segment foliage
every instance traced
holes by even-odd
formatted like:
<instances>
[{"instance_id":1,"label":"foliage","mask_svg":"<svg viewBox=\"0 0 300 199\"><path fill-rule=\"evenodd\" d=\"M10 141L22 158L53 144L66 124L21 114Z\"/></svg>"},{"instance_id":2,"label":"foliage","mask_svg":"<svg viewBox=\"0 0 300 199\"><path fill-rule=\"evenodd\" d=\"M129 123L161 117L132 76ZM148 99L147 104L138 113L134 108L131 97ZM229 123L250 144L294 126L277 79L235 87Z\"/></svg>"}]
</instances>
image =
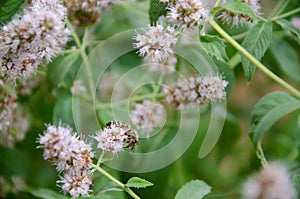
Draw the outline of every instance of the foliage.
<instances>
[{"instance_id":1,"label":"foliage","mask_svg":"<svg viewBox=\"0 0 300 199\"><path fill-rule=\"evenodd\" d=\"M203 15L203 24L193 29L179 28L176 23L168 24L169 14L180 1L136 0L109 4L99 11L79 9L79 5L70 5L66 24L71 34L66 49L48 63L43 62L29 79L19 79L14 82L7 81L4 70L0 70L0 198L53 198L64 199L71 198L69 193L56 186L56 182L69 170L56 172L57 158L47 164L44 151L49 146L41 143L41 136L50 139L46 129L51 125L63 127L70 126L76 134L74 144L85 141L94 153L84 152L85 161L92 159L88 167L93 183L89 197L95 199L130 198L150 198L183 199L218 198L230 199L247 197L243 190L244 182L262 166L265 170L273 161L285 164L297 193L300 186L299 168L300 164L300 64L299 59L300 29L293 20L300 20L300 4L296 1L280 1L267 4L262 0L265 13L258 15L246 1L235 0L207 2L203 5L210 11ZM23 109L16 115L24 117L23 112L28 114L29 129L24 140L19 139L9 147L5 143L9 140L1 130L5 124L2 114L5 106L16 103ZM12 0L0 0L0 41L6 41L2 30L5 25L20 18L30 1ZM155 35L151 38L139 37L144 51L138 53L137 35L142 35L148 24L158 33L169 31L166 35ZM4 47L10 43L1 42L0 47L0 67L4 68L6 56L12 52ZM99 147L102 138L111 133L110 142L118 142L119 146ZM151 57L165 51L169 59L153 65ZM11 137L17 137L17 116L10 125ZM227 24L222 21L226 14L244 24ZM168 67L155 71L158 66L171 66L174 57L174 73L168 73ZM113 129L117 127L122 130L123 141L120 145L119 131ZM72 165L77 160L73 156L67 165ZM155 30L158 24L162 25L160 30ZM174 97L173 93L180 94L179 98ZM147 54L148 58L138 56ZM67 158L63 151L61 156ZM103 134L97 139L99 133Z\"/></svg>"}]
</instances>

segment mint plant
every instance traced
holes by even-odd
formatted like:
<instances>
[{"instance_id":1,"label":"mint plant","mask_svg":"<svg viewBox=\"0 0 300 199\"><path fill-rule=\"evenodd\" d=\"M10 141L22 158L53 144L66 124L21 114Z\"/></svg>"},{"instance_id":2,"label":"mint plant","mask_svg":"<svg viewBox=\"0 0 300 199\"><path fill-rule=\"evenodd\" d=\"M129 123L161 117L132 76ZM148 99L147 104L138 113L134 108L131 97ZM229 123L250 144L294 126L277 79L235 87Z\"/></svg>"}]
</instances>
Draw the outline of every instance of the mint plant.
<instances>
[{"instance_id":1,"label":"mint plant","mask_svg":"<svg viewBox=\"0 0 300 199\"><path fill-rule=\"evenodd\" d=\"M216 198L275 199L279 198L294 199L299 197L299 153L300 67L299 56L300 32L299 19L300 5L297 0L282 0L274 2L253 0L137 0L131 1L105 0L4 0L0 8L0 198L166 198L185 199Z\"/></svg>"}]
</instances>

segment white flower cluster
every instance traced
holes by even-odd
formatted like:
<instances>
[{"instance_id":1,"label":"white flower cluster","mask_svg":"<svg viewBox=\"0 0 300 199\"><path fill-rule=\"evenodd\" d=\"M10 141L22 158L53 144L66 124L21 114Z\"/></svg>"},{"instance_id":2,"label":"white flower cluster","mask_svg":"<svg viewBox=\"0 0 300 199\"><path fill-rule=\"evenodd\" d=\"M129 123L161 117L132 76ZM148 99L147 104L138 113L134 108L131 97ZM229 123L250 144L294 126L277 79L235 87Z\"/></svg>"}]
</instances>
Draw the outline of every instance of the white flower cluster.
<instances>
[{"instance_id":1,"label":"white flower cluster","mask_svg":"<svg viewBox=\"0 0 300 199\"><path fill-rule=\"evenodd\" d=\"M29 125L24 113L24 112L19 105L15 102L15 98L11 96L7 96L2 100L0 102L0 144L4 146L10 147L14 147L13 146L16 141L20 141L24 139L26 132L29 129ZM1 90L1 85L0 88Z\"/></svg>"},{"instance_id":2,"label":"white flower cluster","mask_svg":"<svg viewBox=\"0 0 300 199\"><path fill-rule=\"evenodd\" d=\"M174 23L180 27L184 29L186 29L192 27L197 27L201 25L205 22L206 22L209 16L209 9L205 8L201 0L179 0L174 4L169 5L169 10L167 14L167 19L172 23Z\"/></svg>"},{"instance_id":3,"label":"white flower cluster","mask_svg":"<svg viewBox=\"0 0 300 199\"><path fill-rule=\"evenodd\" d=\"M273 163L268 166L255 175L246 182L243 188L243 195L245 199L293 199L295 196L295 192L291 181L289 175L288 170L282 165L278 163Z\"/></svg>"},{"instance_id":4,"label":"white flower cluster","mask_svg":"<svg viewBox=\"0 0 300 199\"><path fill-rule=\"evenodd\" d=\"M204 77L195 77L197 78L192 77L188 80L182 79L178 81L175 85L171 85L164 91L167 93L166 100L170 104L175 106L181 110L185 105L201 105L206 104L212 101L225 99L226 95L225 89L228 84L227 80L223 80L221 76L206 76Z\"/></svg>"},{"instance_id":5,"label":"white flower cluster","mask_svg":"<svg viewBox=\"0 0 300 199\"><path fill-rule=\"evenodd\" d=\"M82 139L81 141L76 134L72 134L72 130L70 127L59 125L57 127L53 125L49 125L44 133L39 138L39 142L44 149L43 155L44 159L49 161L56 165L57 172L65 172L64 176L57 182L62 184L61 188L66 192L70 193L73 197L88 196L91 191L90 187L92 184L92 180L90 176L90 169L92 165L92 161L93 155L92 150L90 144L86 144Z\"/></svg>"},{"instance_id":6,"label":"white flower cluster","mask_svg":"<svg viewBox=\"0 0 300 199\"><path fill-rule=\"evenodd\" d=\"M15 80L21 78L26 78L35 72L39 64L44 62L47 63L55 56L60 53L68 40L70 33L66 26L64 19L66 12L66 8L59 4L58 0L52 0L48 1L44 0L36 0L31 7L27 8L22 16L17 17L12 21L0 29L0 75L10 80Z\"/></svg>"},{"instance_id":7,"label":"white flower cluster","mask_svg":"<svg viewBox=\"0 0 300 199\"><path fill-rule=\"evenodd\" d=\"M130 116L132 123L137 126L145 132L149 133L154 130L152 128L160 126L165 119L165 114L163 105L159 103L155 103L149 100L146 100L142 102L144 103L139 104L135 104L135 109L131 111Z\"/></svg>"},{"instance_id":8,"label":"white flower cluster","mask_svg":"<svg viewBox=\"0 0 300 199\"><path fill-rule=\"evenodd\" d=\"M240 24L246 23L251 21L250 17L246 14L239 14L233 13L227 10L223 10L225 11L222 11L219 17L220 18L222 19L224 23L231 24L236 26ZM258 1L259 0L240 0L249 6L252 10L255 15L260 15L260 12L261 6ZM223 0L223 4L224 3L228 0Z\"/></svg>"},{"instance_id":9,"label":"white flower cluster","mask_svg":"<svg viewBox=\"0 0 300 199\"><path fill-rule=\"evenodd\" d=\"M129 148L133 149L134 147L138 145L138 137L137 132L133 129L132 129L130 125L124 122L114 121L110 121L112 122L107 123L105 128L96 132L96 136L94 137L97 141L98 143L97 147L105 151L113 153L116 153L124 150L124 148Z\"/></svg>"},{"instance_id":10,"label":"white flower cluster","mask_svg":"<svg viewBox=\"0 0 300 199\"><path fill-rule=\"evenodd\" d=\"M166 28L162 25L160 24L155 25L157 26L150 26L150 25L140 33L136 33L138 34L133 38L138 42L134 43L134 47L140 50L138 50L139 55L145 57L145 59L148 59L152 61L152 62L156 62L161 63L165 61L169 58L169 56L174 54L174 52L173 48L176 44L177 40L176 36L178 32L173 28L175 27L167 26Z\"/></svg>"}]
</instances>

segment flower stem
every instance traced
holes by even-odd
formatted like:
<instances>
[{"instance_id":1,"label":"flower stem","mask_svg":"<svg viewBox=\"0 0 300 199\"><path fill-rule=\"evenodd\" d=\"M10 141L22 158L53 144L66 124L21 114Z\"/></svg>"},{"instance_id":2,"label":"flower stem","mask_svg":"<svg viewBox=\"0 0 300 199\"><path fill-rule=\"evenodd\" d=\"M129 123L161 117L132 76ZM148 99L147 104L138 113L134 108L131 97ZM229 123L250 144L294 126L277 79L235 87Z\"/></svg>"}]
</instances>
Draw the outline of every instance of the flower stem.
<instances>
[{"instance_id":1,"label":"flower stem","mask_svg":"<svg viewBox=\"0 0 300 199\"><path fill-rule=\"evenodd\" d=\"M278 2L275 7L270 14L268 18L270 18L277 15L281 14L282 12L287 6L290 2L290 0L282 0Z\"/></svg>"},{"instance_id":2,"label":"flower stem","mask_svg":"<svg viewBox=\"0 0 300 199\"><path fill-rule=\"evenodd\" d=\"M219 5L221 1L222 0L217 0L214 6L215 7Z\"/></svg>"},{"instance_id":3,"label":"flower stem","mask_svg":"<svg viewBox=\"0 0 300 199\"><path fill-rule=\"evenodd\" d=\"M152 100L153 102L156 101L156 97L159 92L161 88L161 83L162 85L164 75L162 74L160 74L157 84L157 85L154 86L153 91L153 95Z\"/></svg>"},{"instance_id":4,"label":"flower stem","mask_svg":"<svg viewBox=\"0 0 300 199\"><path fill-rule=\"evenodd\" d=\"M115 106L122 105L126 104L129 100L132 101L142 101L142 100L151 98L151 100L154 96L156 98L163 97L167 94L163 93L151 93L149 94L142 95L131 97L133 98L130 98L116 102L104 103L100 103L96 104L96 109L106 109L112 107L112 103Z\"/></svg>"},{"instance_id":5,"label":"flower stem","mask_svg":"<svg viewBox=\"0 0 300 199\"><path fill-rule=\"evenodd\" d=\"M262 147L260 141L257 145L257 149L256 154L257 156L260 160L263 167L266 168L268 165L268 163L265 157Z\"/></svg>"},{"instance_id":6,"label":"flower stem","mask_svg":"<svg viewBox=\"0 0 300 199\"><path fill-rule=\"evenodd\" d=\"M67 18L66 22L68 27L71 31L73 38L78 48L81 48L81 43L79 38L74 28L69 20Z\"/></svg>"},{"instance_id":7,"label":"flower stem","mask_svg":"<svg viewBox=\"0 0 300 199\"><path fill-rule=\"evenodd\" d=\"M234 47L241 53L246 57L254 64L263 72L272 79L279 84L285 88L292 94L298 98L300 98L300 92L282 79L276 75L265 66L252 55L238 43L227 33L212 19L210 17L209 22L214 29L222 36Z\"/></svg>"},{"instance_id":8,"label":"flower stem","mask_svg":"<svg viewBox=\"0 0 300 199\"><path fill-rule=\"evenodd\" d=\"M95 87L94 87L92 75L90 63L89 63L85 49L86 47L86 41L88 33L88 28L85 29L83 41L81 44L81 42L78 35L75 30L70 21L68 20L67 19L67 24L69 29L70 29L75 42L78 47L82 58L85 66L86 68L88 84L89 84L90 94L92 98L93 98L95 90Z\"/></svg>"},{"instance_id":9,"label":"flower stem","mask_svg":"<svg viewBox=\"0 0 300 199\"><path fill-rule=\"evenodd\" d=\"M131 196L132 196L132 198L136 199L140 199L140 197L135 194L131 189L121 182L115 178L103 169L102 168L98 166L93 164L94 169L95 169L107 177L112 181L119 186Z\"/></svg>"},{"instance_id":10,"label":"flower stem","mask_svg":"<svg viewBox=\"0 0 300 199\"><path fill-rule=\"evenodd\" d=\"M100 165L102 162L103 156L104 158L105 151L102 151L102 152L98 159L96 166L100 167ZM96 169L94 167L91 171L92 174Z\"/></svg>"},{"instance_id":11,"label":"flower stem","mask_svg":"<svg viewBox=\"0 0 300 199\"><path fill-rule=\"evenodd\" d=\"M283 14L276 16L271 19L271 21L273 21L283 18L290 16L299 12L300 12L300 7L298 8L297 8L293 10Z\"/></svg>"}]
</instances>

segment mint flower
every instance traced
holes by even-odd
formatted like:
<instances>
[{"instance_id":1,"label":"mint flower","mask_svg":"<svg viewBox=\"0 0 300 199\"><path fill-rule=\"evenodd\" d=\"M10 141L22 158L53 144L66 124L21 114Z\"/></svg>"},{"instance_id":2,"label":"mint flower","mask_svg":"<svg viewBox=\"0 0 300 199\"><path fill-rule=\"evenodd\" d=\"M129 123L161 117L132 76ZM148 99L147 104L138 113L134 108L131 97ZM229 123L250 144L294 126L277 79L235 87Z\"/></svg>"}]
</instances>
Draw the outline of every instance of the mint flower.
<instances>
[{"instance_id":1,"label":"mint flower","mask_svg":"<svg viewBox=\"0 0 300 199\"><path fill-rule=\"evenodd\" d=\"M243 190L243 195L245 199L293 199L295 196L295 191L292 184L287 168L282 165L278 163L272 163L265 168L261 170L247 181L244 185Z\"/></svg>"},{"instance_id":2,"label":"mint flower","mask_svg":"<svg viewBox=\"0 0 300 199\"><path fill-rule=\"evenodd\" d=\"M197 78L192 77L187 80L183 79L179 80L176 84L171 84L165 91L167 95L166 100L169 103L180 109L187 105L201 105L206 104L213 101L219 100L223 100L226 96L225 88L228 84L227 80L222 80L222 76L207 76L203 77L195 77Z\"/></svg>"},{"instance_id":3,"label":"mint flower","mask_svg":"<svg viewBox=\"0 0 300 199\"><path fill-rule=\"evenodd\" d=\"M203 6L203 4L201 0L178 0L175 4L171 4L168 9L167 18L170 22L175 24L184 29L186 29L192 27L197 27L201 25L206 22L209 16L209 10Z\"/></svg>"},{"instance_id":4,"label":"mint flower","mask_svg":"<svg viewBox=\"0 0 300 199\"><path fill-rule=\"evenodd\" d=\"M56 56L60 53L68 40L70 32L67 28L64 20L66 9L55 0L48 1L42 0L36 0L32 6L25 9L23 15L17 17L0 30L0 76L4 77L10 80L14 81L21 78L27 78L36 71L37 67L42 63L48 63Z\"/></svg>"},{"instance_id":5,"label":"mint flower","mask_svg":"<svg viewBox=\"0 0 300 199\"><path fill-rule=\"evenodd\" d=\"M92 182L90 170L88 170L82 169L84 170L72 170L67 172L61 179L57 181L58 184L65 193L70 193L71 196L75 198L77 198L80 196L84 196L86 197L93 191L89 188L92 186Z\"/></svg>"},{"instance_id":6,"label":"mint flower","mask_svg":"<svg viewBox=\"0 0 300 199\"><path fill-rule=\"evenodd\" d=\"M71 196L75 197L84 196L88 196L91 191L90 187L92 184L91 176L92 159L94 155L92 152L91 145L86 143L82 140L77 135L72 133L72 129L70 127L59 124L58 126L48 125L47 128L39 138L38 141L42 148L44 148L43 158L49 161L55 165L58 172L64 172L64 176L57 183L63 185L60 185L62 189L65 193L69 192Z\"/></svg>"},{"instance_id":7,"label":"mint flower","mask_svg":"<svg viewBox=\"0 0 300 199\"><path fill-rule=\"evenodd\" d=\"M123 151L125 148L129 148L133 149L134 147L138 145L138 137L137 132L133 129L132 129L130 125L124 122L114 121L110 121L112 122L107 123L106 127L102 130L100 130L96 132L96 136L94 137L98 144L97 147L103 150L108 152L115 153Z\"/></svg>"},{"instance_id":8,"label":"mint flower","mask_svg":"<svg viewBox=\"0 0 300 199\"><path fill-rule=\"evenodd\" d=\"M231 24L235 26L239 25L244 23L251 22L251 20L247 14L239 14L233 13L227 10L223 10L225 11L222 11L218 18L221 18L222 21L227 24ZM260 15L260 11L261 7L258 1L259 0L240 0L249 6L252 10L255 15ZM228 0L223 0L223 4L224 3Z\"/></svg>"},{"instance_id":9,"label":"mint flower","mask_svg":"<svg viewBox=\"0 0 300 199\"><path fill-rule=\"evenodd\" d=\"M45 160L52 162L56 167L59 172L71 170L78 170L89 168L91 167L93 154L91 151L91 146L83 141L79 139L77 135L72 133L72 129L69 127L60 125L56 126L52 125L48 125L47 128L39 138L39 142L44 150L43 156Z\"/></svg>"},{"instance_id":10,"label":"mint flower","mask_svg":"<svg viewBox=\"0 0 300 199\"><path fill-rule=\"evenodd\" d=\"M16 98L12 96L7 96L2 100L0 102L0 144L4 146L10 147L14 147L15 142L20 141L24 139L27 131L29 128L29 124L27 118L27 116L24 111L19 105L16 101L15 103ZM1 85L0 88L1 90Z\"/></svg>"},{"instance_id":11,"label":"mint flower","mask_svg":"<svg viewBox=\"0 0 300 199\"><path fill-rule=\"evenodd\" d=\"M153 102L149 100L145 100L140 104L135 104L135 108L130 113L131 122L143 131L148 133L152 132L154 127L156 127L160 126L165 119L166 114L165 116L164 108L162 104Z\"/></svg>"},{"instance_id":12,"label":"mint flower","mask_svg":"<svg viewBox=\"0 0 300 199\"><path fill-rule=\"evenodd\" d=\"M141 32L136 34L134 38L135 42L134 47L140 50L138 50L139 55L145 57L145 59L149 59L153 62L163 62L169 58L169 56L173 55L174 53L173 47L176 45L177 39L176 37L177 33L173 27L169 26L168 25L165 29L162 24L157 24L156 26L152 26L148 25L148 27Z\"/></svg>"}]
</instances>

